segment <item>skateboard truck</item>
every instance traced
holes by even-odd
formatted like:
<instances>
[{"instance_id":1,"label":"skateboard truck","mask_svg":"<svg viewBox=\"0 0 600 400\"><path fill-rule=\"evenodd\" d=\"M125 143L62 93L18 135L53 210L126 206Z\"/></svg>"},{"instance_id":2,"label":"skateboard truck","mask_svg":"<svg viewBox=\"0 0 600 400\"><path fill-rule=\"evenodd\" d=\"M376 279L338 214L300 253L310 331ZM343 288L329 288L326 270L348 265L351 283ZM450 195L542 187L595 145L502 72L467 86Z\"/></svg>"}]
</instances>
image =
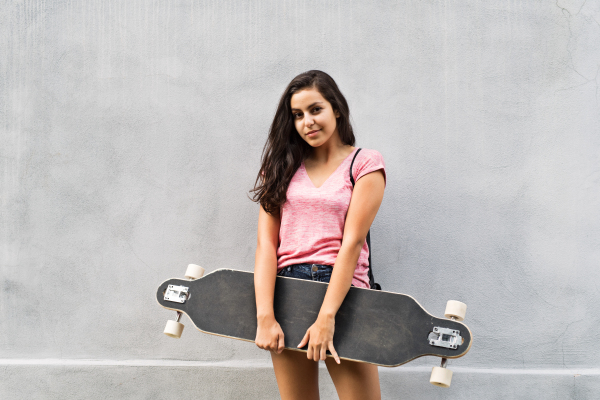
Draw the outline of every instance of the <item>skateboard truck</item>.
<instances>
[{"instance_id":1,"label":"skateboard truck","mask_svg":"<svg viewBox=\"0 0 600 400\"><path fill-rule=\"evenodd\" d=\"M165 301L168 301L180 303L185 303L188 297L188 292L189 288L184 286L169 285L165 293L164 298Z\"/></svg>"},{"instance_id":2,"label":"skateboard truck","mask_svg":"<svg viewBox=\"0 0 600 400\"><path fill-rule=\"evenodd\" d=\"M460 335L460 331L439 327L434 327L434 331L430 333L429 340L431 345L455 349L462 343L462 339ZM434 385L442 387L450 387L452 376L452 371L446 368L447 364L447 358L442 358L440 367L433 367L431 375L430 382ZM467 304L453 300L448 300L444 316L451 320L456 321L463 321L466 313Z\"/></svg>"},{"instance_id":3,"label":"skateboard truck","mask_svg":"<svg viewBox=\"0 0 600 400\"><path fill-rule=\"evenodd\" d=\"M456 349L462 342L462 338L460 335L460 331L447 328L439 327L434 327L433 332L430 333L428 338L430 345L452 349Z\"/></svg>"},{"instance_id":4,"label":"skateboard truck","mask_svg":"<svg viewBox=\"0 0 600 400\"><path fill-rule=\"evenodd\" d=\"M184 303L189 297L189 287L181 285L169 285L164 295L164 300L167 301L179 303ZM170 337L176 338L180 338L184 327L184 325L179 322L183 312L177 311L177 315L176 320L168 320L163 333ZM191 281L202 277L205 271L202 267L194 264L189 264L185 274L185 278Z\"/></svg>"}]
</instances>

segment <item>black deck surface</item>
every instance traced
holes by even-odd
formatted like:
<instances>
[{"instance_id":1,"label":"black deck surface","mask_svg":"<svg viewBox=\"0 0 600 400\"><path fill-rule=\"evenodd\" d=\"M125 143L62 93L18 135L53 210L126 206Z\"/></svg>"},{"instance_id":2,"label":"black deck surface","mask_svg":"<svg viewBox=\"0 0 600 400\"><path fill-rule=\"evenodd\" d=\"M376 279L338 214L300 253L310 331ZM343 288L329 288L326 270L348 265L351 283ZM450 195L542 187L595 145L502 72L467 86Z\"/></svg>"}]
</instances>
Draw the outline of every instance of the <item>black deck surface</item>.
<instances>
[{"instance_id":1,"label":"black deck surface","mask_svg":"<svg viewBox=\"0 0 600 400\"><path fill-rule=\"evenodd\" d=\"M334 346L341 359L357 360L387 366L396 366L421 356L430 355L450 358L461 357L469 350L471 343L471 333L463 323L429 315L412 297L406 295L351 287L336 316ZM197 280L171 279L163 283L157 291L157 300L163 307L184 312L194 323L199 330L209 333L254 341L257 327L254 287L254 274L250 272L222 269L208 274ZM306 331L316 321L328 284L285 277L277 277L275 293L275 315L285 334L285 346L296 350ZM465 342L455 350L432 346L428 340L428 336L435 326L459 330ZM189 286L189 297L185 304L164 301L164 292L169 284Z\"/></svg>"}]
</instances>

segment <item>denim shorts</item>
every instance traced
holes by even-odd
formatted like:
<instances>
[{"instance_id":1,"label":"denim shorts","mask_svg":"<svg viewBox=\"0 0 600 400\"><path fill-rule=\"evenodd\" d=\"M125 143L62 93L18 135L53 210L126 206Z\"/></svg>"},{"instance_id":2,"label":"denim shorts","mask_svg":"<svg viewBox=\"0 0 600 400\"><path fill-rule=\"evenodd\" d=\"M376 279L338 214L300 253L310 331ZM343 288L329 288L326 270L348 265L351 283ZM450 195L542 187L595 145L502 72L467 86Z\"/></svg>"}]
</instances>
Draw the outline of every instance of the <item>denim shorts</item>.
<instances>
[{"instance_id":1,"label":"denim shorts","mask_svg":"<svg viewBox=\"0 0 600 400\"><path fill-rule=\"evenodd\" d=\"M328 265L312 264L294 264L283 268L277 275L279 276L310 280L329 283L331 276L333 267Z\"/></svg>"},{"instance_id":2,"label":"denim shorts","mask_svg":"<svg viewBox=\"0 0 600 400\"><path fill-rule=\"evenodd\" d=\"M294 278L310 280L329 283L333 267L332 266L316 264L297 264L293 265L287 266L277 273L278 276L290 277Z\"/></svg>"}]
</instances>

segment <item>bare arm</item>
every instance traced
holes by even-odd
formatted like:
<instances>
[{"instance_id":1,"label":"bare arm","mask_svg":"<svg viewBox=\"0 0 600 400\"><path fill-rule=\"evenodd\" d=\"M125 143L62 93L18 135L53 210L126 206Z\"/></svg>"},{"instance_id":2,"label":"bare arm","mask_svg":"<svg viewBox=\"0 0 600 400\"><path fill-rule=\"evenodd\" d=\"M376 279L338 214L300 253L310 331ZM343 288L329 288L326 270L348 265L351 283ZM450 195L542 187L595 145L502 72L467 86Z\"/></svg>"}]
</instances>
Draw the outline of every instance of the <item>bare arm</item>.
<instances>
[{"instance_id":1,"label":"bare arm","mask_svg":"<svg viewBox=\"0 0 600 400\"><path fill-rule=\"evenodd\" d=\"M307 357L316 360L325 360L327 350L329 350L339 364L339 358L333 347L333 334L336 314L350 288L356 265L367 234L381 204L383 198L385 183L383 172L378 170L364 176L356 182L347 214L341 247L336 260L328 288L316 322L307 332L299 347L309 344Z\"/></svg>"},{"instance_id":2,"label":"bare arm","mask_svg":"<svg viewBox=\"0 0 600 400\"><path fill-rule=\"evenodd\" d=\"M280 219L280 215L268 215L261 205L259 213L257 241L257 248L255 258L254 281L257 312L257 335L255 341L258 347L267 350L282 352L284 347L284 337L283 332L275 319L273 306L275 285L277 269L277 258L276 253L279 237Z\"/></svg>"}]
</instances>

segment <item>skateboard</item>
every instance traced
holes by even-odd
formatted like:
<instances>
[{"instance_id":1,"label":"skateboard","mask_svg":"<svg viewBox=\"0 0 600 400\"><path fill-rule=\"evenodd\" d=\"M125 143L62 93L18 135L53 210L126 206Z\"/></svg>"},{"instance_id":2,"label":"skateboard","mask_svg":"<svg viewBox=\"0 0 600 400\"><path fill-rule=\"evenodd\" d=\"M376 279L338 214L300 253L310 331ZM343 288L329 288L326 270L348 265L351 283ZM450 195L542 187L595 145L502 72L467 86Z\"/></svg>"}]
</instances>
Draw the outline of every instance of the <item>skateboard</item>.
<instances>
[{"instance_id":1,"label":"skateboard","mask_svg":"<svg viewBox=\"0 0 600 400\"><path fill-rule=\"evenodd\" d=\"M472 343L472 336L468 327L462 323L466 310L466 304L452 300L448 302L444 318L438 318L428 313L413 297L403 294L351 287L337 313L335 320L334 346L341 360L359 361L387 367L399 366L422 356L436 356L442 358L441 366L433 368L430 383L447 388L451 384L452 372L445 368L447 359L463 357L469 350ZM163 307L177 312L177 320L168 320L164 333L171 337L180 338L184 325L179 322L182 314L186 314L198 330L211 334L254 342L257 328L254 277L254 273L229 269L218 269L204 276L204 269L191 263L183 279L169 279L160 285L156 294L158 303ZM295 348L317 317L328 286L327 283L277 276L274 297L274 307L275 317L284 332L286 349L307 352L307 346L301 349Z\"/></svg>"}]
</instances>

